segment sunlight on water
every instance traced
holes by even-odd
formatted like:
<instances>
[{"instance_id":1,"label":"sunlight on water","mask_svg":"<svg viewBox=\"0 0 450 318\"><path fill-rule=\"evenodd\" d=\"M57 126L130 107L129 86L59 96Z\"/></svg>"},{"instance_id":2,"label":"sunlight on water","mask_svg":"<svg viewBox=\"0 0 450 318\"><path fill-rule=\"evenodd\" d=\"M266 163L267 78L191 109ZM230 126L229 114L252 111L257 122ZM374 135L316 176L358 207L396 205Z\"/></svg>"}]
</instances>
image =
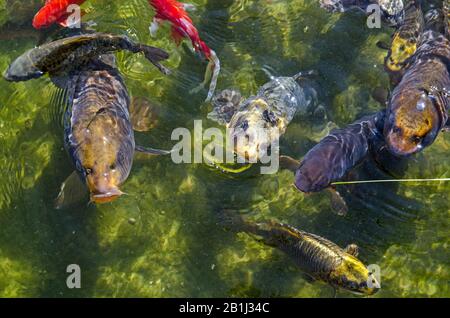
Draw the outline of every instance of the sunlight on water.
<instances>
[{"instance_id":1,"label":"sunlight on water","mask_svg":"<svg viewBox=\"0 0 450 318\"><path fill-rule=\"evenodd\" d=\"M413 184L370 184L337 186L349 205L349 213L344 217L333 213L327 194L304 195L293 188L293 173L283 170L273 175L260 175L256 168L240 174L227 174L203 164L174 164L169 157L137 158L123 190L126 194L115 202L99 206L89 205L62 211L52 208L61 184L73 170L63 146L62 109L57 106L57 91L47 77L22 83L0 82L0 297L7 297L106 297L333 297L334 289L324 283L308 281L288 257L245 234L233 234L218 224L218 211L226 207L240 210L253 220L275 219L327 238L344 247L351 242L359 245L361 261L381 266L381 290L375 297L449 297L449 183ZM267 1L196 0L196 10L191 15L203 39L220 57L222 67L217 89L236 88L247 98L269 79L261 69L268 66L278 76L291 76L303 70L316 70L319 99L324 106L331 126L343 126L382 107L370 97L376 86L389 87L382 65L385 52L375 46L379 40L388 41L392 29L371 30L366 28L364 17L358 13L328 14L314 0ZM194 119L203 119L204 126L220 126L205 118L212 107L204 102L208 89L190 95L190 90L202 82L206 64L186 43L178 47L170 38L170 27L165 23L153 39L148 31L154 12L145 0L117 1L91 0L84 5L86 21L96 21L95 30L128 35L131 39L168 50L170 58L165 64L173 73L165 77L139 54L117 52L117 62L132 98L144 98L155 107L158 123L150 132L135 134L139 145L168 149L175 143L169 139L174 128L186 127L192 131ZM0 8L8 3L6 10L0 10L0 67L3 73L12 60L37 43L39 36L30 25L40 1L0 0ZM450 135L442 133L434 144L399 168L402 178L449 178ZM327 132L325 123L315 124L304 118L295 118L281 141L281 152L299 159ZM391 178L369 159L350 174L350 180ZM66 266L79 263L83 277L83 289L70 291L66 286ZM349 292L339 291L338 297L354 297Z\"/></svg>"}]
</instances>

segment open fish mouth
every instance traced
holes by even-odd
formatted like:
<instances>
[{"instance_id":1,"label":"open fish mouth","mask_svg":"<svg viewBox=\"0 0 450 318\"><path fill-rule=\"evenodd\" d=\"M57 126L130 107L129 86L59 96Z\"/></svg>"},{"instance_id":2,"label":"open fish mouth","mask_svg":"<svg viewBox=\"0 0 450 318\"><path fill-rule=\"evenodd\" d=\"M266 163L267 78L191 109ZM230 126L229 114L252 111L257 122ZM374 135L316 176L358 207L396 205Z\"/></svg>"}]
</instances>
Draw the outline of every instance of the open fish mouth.
<instances>
[{"instance_id":1,"label":"open fish mouth","mask_svg":"<svg viewBox=\"0 0 450 318\"><path fill-rule=\"evenodd\" d=\"M119 197L124 194L123 192L118 189L114 189L106 192L100 193L92 193L91 196L91 201L95 203L100 203L100 204L104 203L108 203L113 201Z\"/></svg>"}]
</instances>

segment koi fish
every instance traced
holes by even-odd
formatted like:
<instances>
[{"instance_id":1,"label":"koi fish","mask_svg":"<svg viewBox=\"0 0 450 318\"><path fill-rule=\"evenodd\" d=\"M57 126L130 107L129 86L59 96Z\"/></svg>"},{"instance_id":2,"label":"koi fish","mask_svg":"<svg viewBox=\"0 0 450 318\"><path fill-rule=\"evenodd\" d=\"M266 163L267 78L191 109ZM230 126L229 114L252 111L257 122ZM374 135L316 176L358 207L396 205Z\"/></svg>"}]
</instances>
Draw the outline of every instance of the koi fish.
<instances>
[{"instance_id":1,"label":"koi fish","mask_svg":"<svg viewBox=\"0 0 450 318\"><path fill-rule=\"evenodd\" d=\"M72 12L67 11L69 6L73 4L80 5L87 0L47 0L43 8L40 9L35 16L32 23L34 28L37 29L46 28L52 25L52 24L57 23L63 26L67 26L67 19Z\"/></svg>"},{"instance_id":2,"label":"koi fish","mask_svg":"<svg viewBox=\"0 0 450 318\"><path fill-rule=\"evenodd\" d=\"M358 258L359 250L358 246L354 244L350 244L344 249L325 238L295 228L289 225L277 222L272 220L265 222L252 222L235 212L227 210L221 212L221 225L236 232L244 232L256 237L260 241L267 245L278 249L285 253L292 258L302 271L310 277L316 280L325 282L336 288L341 288L355 293L367 295L372 295L378 291L380 287L379 283L376 278Z\"/></svg>"},{"instance_id":3,"label":"koi fish","mask_svg":"<svg viewBox=\"0 0 450 318\"><path fill-rule=\"evenodd\" d=\"M4 76L7 81L24 81L34 78L42 77L46 72L53 76L63 73L67 73L78 68L79 66L87 63L92 59L100 55L121 50L127 50L133 53L138 53L143 52L146 58L150 61L162 72L166 74L170 71L158 62L168 58L168 54L161 49L133 42L126 36L100 33L77 35L57 40L37 47L29 50L20 56L10 64Z\"/></svg>"},{"instance_id":4,"label":"koi fish","mask_svg":"<svg viewBox=\"0 0 450 318\"><path fill-rule=\"evenodd\" d=\"M394 89L389 99L384 130L385 139L390 152L399 156L411 155L420 151L433 143L440 131L449 125L448 118L448 112L450 108L450 74L449 70L450 56L450 42L443 34L438 34L433 31L428 31L423 34L421 43L411 59L410 65L406 70L400 82Z\"/></svg>"},{"instance_id":5,"label":"koi fish","mask_svg":"<svg viewBox=\"0 0 450 318\"><path fill-rule=\"evenodd\" d=\"M405 10L405 18L393 35L390 47L384 63L385 69L388 73L390 75L392 84L396 85L401 77L404 69L409 58L413 55L417 48L417 46L424 29L424 18L421 7L420 2L416 0L410 0L407 4Z\"/></svg>"},{"instance_id":6,"label":"koi fish","mask_svg":"<svg viewBox=\"0 0 450 318\"><path fill-rule=\"evenodd\" d=\"M175 0L149 0L149 3L156 11L152 24L150 26L150 32L153 37L162 21L168 21L172 24L171 31L172 37L178 46L184 38L190 39L190 40L195 51L200 52L209 62L205 75L205 80L199 87L193 90L195 92L202 88L211 79L210 87L208 93L206 101L211 100L214 94L214 91L217 84L217 80L220 70L220 62L215 52L207 46L205 42L202 41L198 32L186 10L190 5L183 4Z\"/></svg>"},{"instance_id":7,"label":"koi fish","mask_svg":"<svg viewBox=\"0 0 450 318\"><path fill-rule=\"evenodd\" d=\"M336 129L323 139L307 153L296 170L295 177L295 185L301 192L318 192L328 187L334 182L340 180L351 169L360 163L369 153L371 145L376 138L380 139L382 135L382 129L384 122L385 112L381 111L373 115L366 116L362 118L342 129Z\"/></svg>"},{"instance_id":8,"label":"koi fish","mask_svg":"<svg viewBox=\"0 0 450 318\"><path fill-rule=\"evenodd\" d=\"M61 102L67 107L64 116L64 144L76 170L63 184L56 202L57 209L68 206L82 198L88 188L91 202L100 203L111 202L123 194L119 188L129 176L135 151L151 154L167 154L171 152L136 146L129 109L130 101L127 89L121 76L115 65L115 59L111 52L124 49L134 52L144 52L145 57L153 63L159 64L158 62L168 58L168 54L159 49L132 42L125 37L101 33L78 35L50 42L26 52L12 63L5 75L8 81L23 81L41 76L47 72L53 82L64 91ZM143 113L135 109L133 113Z\"/></svg>"},{"instance_id":9,"label":"koi fish","mask_svg":"<svg viewBox=\"0 0 450 318\"><path fill-rule=\"evenodd\" d=\"M256 95L243 100L237 90L226 89L214 97L213 102L214 110L208 114L208 118L226 126L229 130L231 140L236 140L234 152L240 157L253 163L259 160L265 150L277 139L284 134L289 124L293 119L295 115L305 115L315 110L318 106L317 93L305 77L314 73L313 72L300 73L291 77L270 77L270 81L261 86Z\"/></svg>"},{"instance_id":10,"label":"koi fish","mask_svg":"<svg viewBox=\"0 0 450 318\"><path fill-rule=\"evenodd\" d=\"M432 144L440 132L449 126L448 117L448 112L450 108L450 74L449 70L450 56L450 38L448 33L449 13L449 0L443 0L442 14L426 14L426 21L431 24L425 26L426 31L420 34L420 40L415 51L407 61L398 84L393 90L388 101L384 133L387 146L391 153L398 156L407 156L421 151L426 147ZM436 22L438 18L443 19Z\"/></svg>"},{"instance_id":11,"label":"koi fish","mask_svg":"<svg viewBox=\"0 0 450 318\"><path fill-rule=\"evenodd\" d=\"M325 190L329 195L332 208L339 215L346 215L348 211L348 207L344 199L341 195L332 185L333 182L339 181L350 171L367 157L373 150L375 144L384 144L382 133L385 116L385 110L378 113L364 117L341 129L334 129L316 145L308 151L301 162L288 156L280 156L280 166L295 173L295 178L294 185L300 191L305 193L318 192Z\"/></svg>"},{"instance_id":12,"label":"koi fish","mask_svg":"<svg viewBox=\"0 0 450 318\"><path fill-rule=\"evenodd\" d=\"M404 5L403 0L320 0L320 6L326 10L330 12L345 12L354 8L359 9L365 13L366 13L369 5L373 5L375 4L379 6L382 16L385 21L391 25L397 25L401 23L404 17Z\"/></svg>"}]
</instances>

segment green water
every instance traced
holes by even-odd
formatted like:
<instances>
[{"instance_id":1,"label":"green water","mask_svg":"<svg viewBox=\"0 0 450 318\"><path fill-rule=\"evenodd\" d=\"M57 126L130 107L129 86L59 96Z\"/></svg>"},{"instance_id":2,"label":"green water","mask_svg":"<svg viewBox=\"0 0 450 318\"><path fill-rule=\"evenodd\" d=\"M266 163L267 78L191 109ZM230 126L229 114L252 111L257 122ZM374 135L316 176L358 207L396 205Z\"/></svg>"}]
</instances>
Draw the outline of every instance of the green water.
<instances>
[{"instance_id":1,"label":"green water","mask_svg":"<svg viewBox=\"0 0 450 318\"><path fill-rule=\"evenodd\" d=\"M253 171L231 176L201 164L175 164L168 158L136 159L129 179L121 189L128 194L109 204L59 211L52 207L62 181L73 171L63 147L62 131L57 113L49 104L55 90L47 77L22 83L0 83L0 297L333 297L334 291L327 284L306 279L291 260L280 252L259 243L245 234L234 234L217 225L217 212L224 207L237 208L254 220L275 219L328 238L342 246L355 242L360 248L360 259L367 264L378 264L381 269L381 290L374 297L449 297L449 183L340 186L349 206L349 214L344 217L335 215L325 194L304 195L293 188L293 173L284 170L272 175L260 175ZM266 64L281 75L292 75L301 70L315 69L319 72L319 94L331 120L340 127L381 108L370 96L374 86L387 87L388 80L381 67L385 52L376 47L376 41L389 39L391 29L367 29L364 17L356 13L331 15L320 9L315 1L299 0L279 1L221 0L196 0L197 10L192 16L203 38L219 55L223 66L218 85L220 89L231 87L240 89L244 96L248 96L267 80L261 69ZM207 91L192 95L188 92L202 81L205 63L181 47L177 48L169 38L169 27L161 29L156 40L150 37L148 29L153 13L145 0L116 1L92 0L83 5L87 12L83 19L96 21L98 30L129 35L133 39L166 49L172 55L166 64L174 71L165 78L141 56L118 52L119 68L125 77L131 97L145 97L160 108L157 126L150 132L135 135L141 145L170 148L175 142L169 139L173 129L179 127L193 128L193 119L205 119L211 105L203 103ZM15 0L1 0L0 5L0 68L3 72L13 59L36 44L36 32L31 29L30 22L40 1L27 5ZM402 173L404 178L427 178L450 177L449 168L450 135L442 133L431 147L407 161ZM306 120L295 119L281 142L281 152L300 159L316 142L318 133ZM71 290L66 287L66 266L79 263L82 273L82 288ZM386 177L372 164L367 163L353 172L352 179ZM355 297L346 291L338 291L337 297ZM204 121L204 126L216 124Z\"/></svg>"}]
</instances>

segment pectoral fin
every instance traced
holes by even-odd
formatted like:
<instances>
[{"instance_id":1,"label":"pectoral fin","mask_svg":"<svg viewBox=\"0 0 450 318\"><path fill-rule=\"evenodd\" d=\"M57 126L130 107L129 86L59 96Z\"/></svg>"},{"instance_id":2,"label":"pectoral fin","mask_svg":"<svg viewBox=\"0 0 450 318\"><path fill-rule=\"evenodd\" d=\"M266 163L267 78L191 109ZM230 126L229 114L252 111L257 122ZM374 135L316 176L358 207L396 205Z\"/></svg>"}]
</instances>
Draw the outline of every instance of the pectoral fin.
<instances>
[{"instance_id":1,"label":"pectoral fin","mask_svg":"<svg viewBox=\"0 0 450 318\"><path fill-rule=\"evenodd\" d=\"M354 257L358 257L359 253L359 247L355 244L348 244L344 250L347 253L354 256Z\"/></svg>"},{"instance_id":2,"label":"pectoral fin","mask_svg":"<svg viewBox=\"0 0 450 318\"><path fill-rule=\"evenodd\" d=\"M446 132L450 132L450 120L449 118L444 126L443 131Z\"/></svg>"},{"instance_id":3,"label":"pectoral fin","mask_svg":"<svg viewBox=\"0 0 450 318\"><path fill-rule=\"evenodd\" d=\"M372 91L371 95L373 99L382 105L385 106L387 102L389 94L388 90L382 87L377 87Z\"/></svg>"},{"instance_id":4,"label":"pectoral fin","mask_svg":"<svg viewBox=\"0 0 450 318\"><path fill-rule=\"evenodd\" d=\"M134 130L140 132L145 132L150 130L156 126L158 122L157 118L158 112L157 108L151 102L144 98L139 97L133 98L129 108L130 113L130 117Z\"/></svg>"},{"instance_id":5,"label":"pectoral fin","mask_svg":"<svg viewBox=\"0 0 450 318\"><path fill-rule=\"evenodd\" d=\"M89 201L89 193L87 188L83 182L75 170L63 183L61 186L61 189L54 203L55 208L59 210L69 208L81 204L85 203Z\"/></svg>"},{"instance_id":6,"label":"pectoral fin","mask_svg":"<svg viewBox=\"0 0 450 318\"><path fill-rule=\"evenodd\" d=\"M387 43L382 41L378 41L376 44L377 47L384 50L388 50L390 49L390 45Z\"/></svg>"},{"instance_id":7,"label":"pectoral fin","mask_svg":"<svg viewBox=\"0 0 450 318\"><path fill-rule=\"evenodd\" d=\"M338 191L331 187L329 187L325 189L330 195L330 199L331 205L333 210L337 215L344 216L346 215L348 211L348 207L344 199Z\"/></svg>"},{"instance_id":8,"label":"pectoral fin","mask_svg":"<svg viewBox=\"0 0 450 318\"><path fill-rule=\"evenodd\" d=\"M151 148L144 147L136 145L135 148L136 151L140 153L151 155L167 155L171 154L171 151L164 150Z\"/></svg>"},{"instance_id":9,"label":"pectoral fin","mask_svg":"<svg viewBox=\"0 0 450 318\"><path fill-rule=\"evenodd\" d=\"M68 81L69 77L66 75L59 75L57 76L51 76L50 78L53 84L57 87L63 89L65 89L67 86Z\"/></svg>"},{"instance_id":10,"label":"pectoral fin","mask_svg":"<svg viewBox=\"0 0 450 318\"><path fill-rule=\"evenodd\" d=\"M279 159L280 167L284 169L290 170L290 171L294 172L298 169L300 165L300 161L296 160L289 156L287 156L282 155Z\"/></svg>"},{"instance_id":11,"label":"pectoral fin","mask_svg":"<svg viewBox=\"0 0 450 318\"><path fill-rule=\"evenodd\" d=\"M311 275L310 275L306 273L301 273L301 277L307 282L310 284L314 284L317 280L316 278Z\"/></svg>"}]
</instances>

